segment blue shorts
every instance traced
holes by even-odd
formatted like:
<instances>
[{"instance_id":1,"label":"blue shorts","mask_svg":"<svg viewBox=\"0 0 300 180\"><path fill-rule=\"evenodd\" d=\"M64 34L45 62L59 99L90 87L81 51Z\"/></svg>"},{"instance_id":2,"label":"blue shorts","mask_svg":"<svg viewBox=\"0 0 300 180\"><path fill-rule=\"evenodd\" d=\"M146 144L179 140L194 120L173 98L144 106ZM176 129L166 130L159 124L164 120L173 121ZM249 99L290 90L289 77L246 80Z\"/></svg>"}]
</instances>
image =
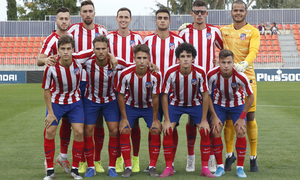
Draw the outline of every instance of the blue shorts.
<instances>
[{"instance_id":1,"label":"blue shorts","mask_svg":"<svg viewBox=\"0 0 300 180\"><path fill-rule=\"evenodd\" d=\"M75 103L66 105L62 105L54 103L52 103L52 107L54 114L58 121L58 124L55 120L51 125L58 125L60 120L62 117L66 117L68 118L70 123L84 123L84 116L82 100L80 100L76 102ZM48 114L48 109L46 109L46 118Z\"/></svg>"},{"instance_id":2,"label":"blue shorts","mask_svg":"<svg viewBox=\"0 0 300 180\"><path fill-rule=\"evenodd\" d=\"M239 118L244 108L244 105L242 105L234 107L223 107L219 105L215 104L213 104L214 108L215 111L218 117L224 125L225 120L227 119L227 115L231 115L230 116L233 122L234 125L235 123ZM247 121L246 118L245 121Z\"/></svg>"},{"instance_id":3,"label":"blue shorts","mask_svg":"<svg viewBox=\"0 0 300 180\"><path fill-rule=\"evenodd\" d=\"M127 119L129 122L131 128L132 128L136 120L138 120L140 118L144 118L144 119L146 123L148 128L151 128L153 121L153 109L152 107L146 108L138 108L130 106L126 104L125 105L126 112L127 118ZM161 122L160 116L158 111L158 120L160 120Z\"/></svg>"},{"instance_id":4,"label":"blue shorts","mask_svg":"<svg viewBox=\"0 0 300 180\"><path fill-rule=\"evenodd\" d=\"M81 94L81 98L83 99L85 92L86 86L88 82L86 81L80 81L80 86L79 86Z\"/></svg>"},{"instance_id":5,"label":"blue shorts","mask_svg":"<svg viewBox=\"0 0 300 180\"><path fill-rule=\"evenodd\" d=\"M94 102L84 97L83 99L83 103L85 118L85 124L96 124L97 119L100 111L102 112L102 114L107 122L119 122L119 110L117 102L117 100L114 100L110 102L101 104L99 103Z\"/></svg>"},{"instance_id":6,"label":"blue shorts","mask_svg":"<svg viewBox=\"0 0 300 180\"><path fill-rule=\"evenodd\" d=\"M189 106L181 107L183 106L178 106L170 105L169 103L169 114L170 122L172 123L176 122L179 126L179 121L182 114L188 114L191 118L193 120L193 124L200 124L201 122L202 117L202 113L203 109L202 110L202 105L194 106Z\"/></svg>"}]
</instances>

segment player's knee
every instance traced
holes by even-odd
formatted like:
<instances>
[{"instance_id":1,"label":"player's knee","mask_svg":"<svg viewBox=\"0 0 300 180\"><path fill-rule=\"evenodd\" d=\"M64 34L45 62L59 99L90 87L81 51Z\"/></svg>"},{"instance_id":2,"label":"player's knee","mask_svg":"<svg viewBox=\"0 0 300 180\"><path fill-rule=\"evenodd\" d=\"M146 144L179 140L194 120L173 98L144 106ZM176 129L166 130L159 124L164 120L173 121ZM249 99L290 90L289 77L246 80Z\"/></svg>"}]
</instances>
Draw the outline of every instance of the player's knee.
<instances>
[{"instance_id":1,"label":"player's knee","mask_svg":"<svg viewBox=\"0 0 300 180\"><path fill-rule=\"evenodd\" d=\"M77 139L81 139L83 136L83 132L84 132L83 128L75 128L77 129L73 129L74 138Z\"/></svg>"},{"instance_id":2,"label":"player's knee","mask_svg":"<svg viewBox=\"0 0 300 180\"><path fill-rule=\"evenodd\" d=\"M123 134L127 134L131 133L131 130L129 128L125 128L122 130L123 131L119 133Z\"/></svg>"},{"instance_id":3,"label":"player's knee","mask_svg":"<svg viewBox=\"0 0 300 180\"><path fill-rule=\"evenodd\" d=\"M109 136L113 137L117 137L118 133L119 132L118 127L113 128L109 129Z\"/></svg>"},{"instance_id":4,"label":"player's knee","mask_svg":"<svg viewBox=\"0 0 300 180\"><path fill-rule=\"evenodd\" d=\"M155 135L159 135L160 133L161 132L157 129L150 129L150 134Z\"/></svg>"},{"instance_id":5,"label":"player's knee","mask_svg":"<svg viewBox=\"0 0 300 180\"><path fill-rule=\"evenodd\" d=\"M47 139L51 139L55 138L56 131L57 130L53 128L50 128L46 129L46 134L45 135Z\"/></svg>"},{"instance_id":6,"label":"player's knee","mask_svg":"<svg viewBox=\"0 0 300 180\"><path fill-rule=\"evenodd\" d=\"M85 137L89 137L93 135L93 130L94 128L89 126L85 126L84 129L84 135Z\"/></svg>"}]
</instances>

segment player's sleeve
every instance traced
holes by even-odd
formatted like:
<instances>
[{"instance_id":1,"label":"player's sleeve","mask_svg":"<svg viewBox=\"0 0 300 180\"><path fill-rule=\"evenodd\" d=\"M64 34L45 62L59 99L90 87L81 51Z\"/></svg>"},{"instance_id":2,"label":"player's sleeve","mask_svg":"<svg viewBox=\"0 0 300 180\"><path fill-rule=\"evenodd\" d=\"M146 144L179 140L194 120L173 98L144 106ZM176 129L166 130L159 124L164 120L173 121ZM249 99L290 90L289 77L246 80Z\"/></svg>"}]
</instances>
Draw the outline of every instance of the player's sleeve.
<instances>
[{"instance_id":1,"label":"player's sleeve","mask_svg":"<svg viewBox=\"0 0 300 180\"><path fill-rule=\"evenodd\" d=\"M214 32L216 32L215 35L216 38L214 44L215 42L215 44L221 51L223 48L223 43L221 31L217 28L218 29Z\"/></svg>"},{"instance_id":2,"label":"player's sleeve","mask_svg":"<svg viewBox=\"0 0 300 180\"><path fill-rule=\"evenodd\" d=\"M163 93L169 94L167 93L171 92L171 83L172 79L170 71L167 71L164 78L161 91Z\"/></svg>"},{"instance_id":3,"label":"player's sleeve","mask_svg":"<svg viewBox=\"0 0 300 180\"><path fill-rule=\"evenodd\" d=\"M119 57L116 57L116 58L118 62L118 63L115 69L118 71L122 70L130 66L134 65L134 63L131 63L127 62L123 59Z\"/></svg>"},{"instance_id":4,"label":"player's sleeve","mask_svg":"<svg viewBox=\"0 0 300 180\"><path fill-rule=\"evenodd\" d=\"M185 40L186 42L185 35L185 31L183 30L179 32L178 36L182 38L184 42Z\"/></svg>"},{"instance_id":5,"label":"player's sleeve","mask_svg":"<svg viewBox=\"0 0 300 180\"><path fill-rule=\"evenodd\" d=\"M93 49L90 49L82 51L75 53L72 54L72 55L76 60L77 62L83 64L94 54Z\"/></svg>"},{"instance_id":6,"label":"player's sleeve","mask_svg":"<svg viewBox=\"0 0 300 180\"><path fill-rule=\"evenodd\" d=\"M57 48L55 46L57 45L51 41L51 38L46 38L43 43L41 50L40 49L40 54L44 54L48 56L50 56L53 48Z\"/></svg>"},{"instance_id":7,"label":"player's sleeve","mask_svg":"<svg viewBox=\"0 0 300 180\"><path fill-rule=\"evenodd\" d=\"M122 71L122 73L120 75L116 91L120 93L125 94L126 87L127 83L125 73L125 71Z\"/></svg>"},{"instance_id":8,"label":"player's sleeve","mask_svg":"<svg viewBox=\"0 0 300 180\"><path fill-rule=\"evenodd\" d=\"M206 78L207 76L207 80L208 86L209 94L212 94L213 84L212 71L210 70L207 74Z\"/></svg>"},{"instance_id":9,"label":"player's sleeve","mask_svg":"<svg viewBox=\"0 0 300 180\"><path fill-rule=\"evenodd\" d=\"M247 77L244 73L238 73L242 76L240 77L241 83L242 87L243 85L244 93L247 97L248 96L254 93L253 92L253 91L248 78Z\"/></svg>"},{"instance_id":10,"label":"player's sleeve","mask_svg":"<svg viewBox=\"0 0 300 180\"><path fill-rule=\"evenodd\" d=\"M155 94L159 94L161 91L161 77L162 79L161 74L160 72L157 73L153 73L154 78L155 77L153 81L153 92L151 93Z\"/></svg>"},{"instance_id":11,"label":"player's sleeve","mask_svg":"<svg viewBox=\"0 0 300 180\"><path fill-rule=\"evenodd\" d=\"M199 74L200 74L199 80L199 84L200 92L203 92L201 93L208 91L208 86L205 72L203 71L205 70L201 70Z\"/></svg>"},{"instance_id":12,"label":"player's sleeve","mask_svg":"<svg viewBox=\"0 0 300 180\"><path fill-rule=\"evenodd\" d=\"M43 78L42 88L45 89L50 89L52 80L52 74L50 69L51 68L47 66L45 69L44 73Z\"/></svg>"},{"instance_id":13,"label":"player's sleeve","mask_svg":"<svg viewBox=\"0 0 300 180\"><path fill-rule=\"evenodd\" d=\"M260 34L258 30L259 29L254 28L251 32L251 36L249 48L249 53L246 58L245 60L246 62L247 60L248 64L252 64L253 62L257 56L258 50L259 50L260 42Z\"/></svg>"}]
</instances>

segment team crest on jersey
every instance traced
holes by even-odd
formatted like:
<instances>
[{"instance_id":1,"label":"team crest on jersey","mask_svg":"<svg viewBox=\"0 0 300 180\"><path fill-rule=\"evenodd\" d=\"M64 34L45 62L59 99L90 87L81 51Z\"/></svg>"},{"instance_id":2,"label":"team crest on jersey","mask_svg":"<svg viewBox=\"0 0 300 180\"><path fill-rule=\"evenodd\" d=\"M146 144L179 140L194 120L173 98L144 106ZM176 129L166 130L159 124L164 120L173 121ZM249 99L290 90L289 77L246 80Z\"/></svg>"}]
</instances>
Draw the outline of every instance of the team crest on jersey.
<instances>
[{"instance_id":1,"label":"team crest on jersey","mask_svg":"<svg viewBox=\"0 0 300 180\"><path fill-rule=\"evenodd\" d=\"M134 40L131 40L130 43L131 48L132 47L136 45Z\"/></svg>"},{"instance_id":2,"label":"team crest on jersey","mask_svg":"<svg viewBox=\"0 0 300 180\"><path fill-rule=\"evenodd\" d=\"M146 88L151 88L152 87L152 83L150 82L146 82L145 85Z\"/></svg>"},{"instance_id":3,"label":"team crest on jersey","mask_svg":"<svg viewBox=\"0 0 300 180\"><path fill-rule=\"evenodd\" d=\"M242 41L246 39L246 34L242 33L240 36L240 38Z\"/></svg>"},{"instance_id":4,"label":"team crest on jersey","mask_svg":"<svg viewBox=\"0 0 300 180\"><path fill-rule=\"evenodd\" d=\"M95 37L100 36L100 33L95 33Z\"/></svg>"},{"instance_id":5,"label":"team crest on jersey","mask_svg":"<svg viewBox=\"0 0 300 180\"><path fill-rule=\"evenodd\" d=\"M75 75L79 75L80 73L80 69L78 67L74 69L74 73Z\"/></svg>"},{"instance_id":6,"label":"team crest on jersey","mask_svg":"<svg viewBox=\"0 0 300 180\"><path fill-rule=\"evenodd\" d=\"M209 41L210 39L211 41L212 35L211 33L207 33L206 36L206 37Z\"/></svg>"},{"instance_id":7,"label":"team crest on jersey","mask_svg":"<svg viewBox=\"0 0 300 180\"><path fill-rule=\"evenodd\" d=\"M170 43L169 46L170 49L173 50L175 49L175 43Z\"/></svg>"},{"instance_id":8,"label":"team crest on jersey","mask_svg":"<svg viewBox=\"0 0 300 180\"><path fill-rule=\"evenodd\" d=\"M238 88L238 84L236 83L231 83L231 87L234 88Z\"/></svg>"},{"instance_id":9,"label":"team crest on jersey","mask_svg":"<svg viewBox=\"0 0 300 180\"><path fill-rule=\"evenodd\" d=\"M191 82L192 85L196 85L197 83L197 79L192 79Z\"/></svg>"},{"instance_id":10,"label":"team crest on jersey","mask_svg":"<svg viewBox=\"0 0 300 180\"><path fill-rule=\"evenodd\" d=\"M107 72L107 76L110 77L114 76L113 75L113 70L108 70Z\"/></svg>"}]
</instances>

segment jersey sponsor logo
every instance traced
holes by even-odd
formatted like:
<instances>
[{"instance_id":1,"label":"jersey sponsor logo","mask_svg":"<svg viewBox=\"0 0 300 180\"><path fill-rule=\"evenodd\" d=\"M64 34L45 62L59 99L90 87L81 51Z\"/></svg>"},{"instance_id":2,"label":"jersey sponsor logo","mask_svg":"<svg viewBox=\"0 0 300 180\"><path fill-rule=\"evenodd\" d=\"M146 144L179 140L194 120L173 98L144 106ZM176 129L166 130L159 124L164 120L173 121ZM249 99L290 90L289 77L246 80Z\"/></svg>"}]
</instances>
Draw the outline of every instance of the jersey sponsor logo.
<instances>
[{"instance_id":1,"label":"jersey sponsor logo","mask_svg":"<svg viewBox=\"0 0 300 180\"><path fill-rule=\"evenodd\" d=\"M169 46L170 49L173 50L175 49L175 43L170 43Z\"/></svg>"},{"instance_id":2,"label":"jersey sponsor logo","mask_svg":"<svg viewBox=\"0 0 300 180\"><path fill-rule=\"evenodd\" d=\"M113 70L108 70L107 72L107 76L110 77L114 76L113 75Z\"/></svg>"},{"instance_id":3,"label":"jersey sponsor logo","mask_svg":"<svg viewBox=\"0 0 300 180\"><path fill-rule=\"evenodd\" d=\"M256 73L257 81L268 81L272 82L277 81L287 81L285 82L294 81L300 81L300 74L298 69L280 69L276 70L268 69L262 69L256 71L262 71Z\"/></svg>"},{"instance_id":4,"label":"jersey sponsor logo","mask_svg":"<svg viewBox=\"0 0 300 180\"><path fill-rule=\"evenodd\" d=\"M100 33L95 33L95 37L100 36Z\"/></svg>"},{"instance_id":5,"label":"jersey sponsor logo","mask_svg":"<svg viewBox=\"0 0 300 180\"><path fill-rule=\"evenodd\" d=\"M211 41L212 35L211 33L207 33L206 36L206 37L209 41L210 39Z\"/></svg>"},{"instance_id":6,"label":"jersey sponsor logo","mask_svg":"<svg viewBox=\"0 0 300 180\"><path fill-rule=\"evenodd\" d=\"M192 85L196 85L197 83L197 79L192 79L191 82Z\"/></svg>"},{"instance_id":7,"label":"jersey sponsor logo","mask_svg":"<svg viewBox=\"0 0 300 180\"><path fill-rule=\"evenodd\" d=\"M242 33L240 36L240 38L242 41L246 39L246 34Z\"/></svg>"},{"instance_id":8,"label":"jersey sponsor logo","mask_svg":"<svg viewBox=\"0 0 300 180\"><path fill-rule=\"evenodd\" d=\"M80 69L78 67L74 69L74 73L75 75L79 75L80 73Z\"/></svg>"},{"instance_id":9,"label":"jersey sponsor logo","mask_svg":"<svg viewBox=\"0 0 300 180\"><path fill-rule=\"evenodd\" d=\"M152 83L150 82L146 82L145 85L146 88L151 88L152 87Z\"/></svg>"},{"instance_id":10,"label":"jersey sponsor logo","mask_svg":"<svg viewBox=\"0 0 300 180\"><path fill-rule=\"evenodd\" d=\"M136 45L134 40L131 40L130 43L131 48L132 47Z\"/></svg>"}]
</instances>

